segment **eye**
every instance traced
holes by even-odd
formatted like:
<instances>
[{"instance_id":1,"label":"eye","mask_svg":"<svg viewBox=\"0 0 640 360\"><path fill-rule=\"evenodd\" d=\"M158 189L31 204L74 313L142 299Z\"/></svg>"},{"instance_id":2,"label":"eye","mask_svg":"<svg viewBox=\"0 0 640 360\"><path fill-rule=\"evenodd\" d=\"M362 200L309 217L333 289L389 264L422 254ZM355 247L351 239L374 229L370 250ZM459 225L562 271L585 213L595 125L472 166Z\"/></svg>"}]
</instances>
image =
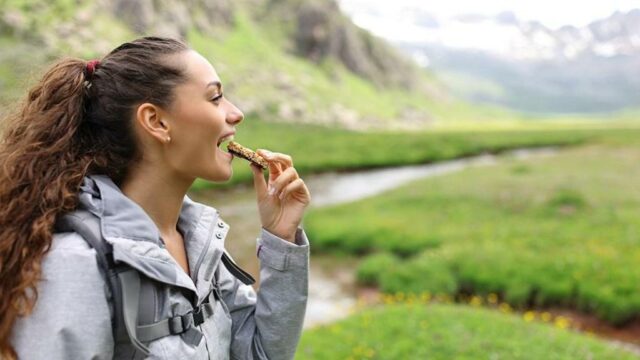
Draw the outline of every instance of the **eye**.
<instances>
[{"instance_id":1,"label":"eye","mask_svg":"<svg viewBox=\"0 0 640 360\"><path fill-rule=\"evenodd\" d=\"M223 95L221 92L220 94L216 95L212 98L211 97L210 101L217 105L221 99L222 99Z\"/></svg>"}]
</instances>

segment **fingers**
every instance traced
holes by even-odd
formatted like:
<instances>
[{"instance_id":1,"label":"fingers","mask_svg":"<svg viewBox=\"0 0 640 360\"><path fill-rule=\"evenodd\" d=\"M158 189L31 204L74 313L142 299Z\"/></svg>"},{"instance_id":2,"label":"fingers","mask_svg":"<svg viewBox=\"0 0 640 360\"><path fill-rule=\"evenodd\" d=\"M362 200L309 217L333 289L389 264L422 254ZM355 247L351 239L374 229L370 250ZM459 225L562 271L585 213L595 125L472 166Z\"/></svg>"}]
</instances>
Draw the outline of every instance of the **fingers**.
<instances>
[{"instance_id":1,"label":"fingers","mask_svg":"<svg viewBox=\"0 0 640 360\"><path fill-rule=\"evenodd\" d=\"M264 149L258 149L256 152L261 156L265 158L269 162L276 162L284 165L284 168L293 167L293 162L291 156L285 154L274 152L269 151Z\"/></svg>"},{"instance_id":2,"label":"fingers","mask_svg":"<svg viewBox=\"0 0 640 360\"><path fill-rule=\"evenodd\" d=\"M269 195L275 195L279 196L284 188L290 183L299 178L297 171L294 167L289 167L281 173L282 174L269 185Z\"/></svg>"},{"instance_id":3,"label":"fingers","mask_svg":"<svg viewBox=\"0 0 640 360\"><path fill-rule=\"evenodd\" d=\"M273 152L263 149L257 149L256 152L261 156L265 158L269 165L269 180L267 190L268 195L274 196L278 196L282 201L289 193L303 189L306 194L306 198L310 198L308 191L302 179L300 179L296 169L293 166L293 161L290 155Z\"/></svg>"},{"instance_id":4,"label":"fingers","mask_svg":"<svg viewBox=\"0 0 640 360\"><path fill-rule=\"evenodd\" d=\"M270 183L276 179L284 170L288 168L293 167L293 163L292 158L288 155L280 153L271 152L263 149L259 149L255 151L266 160L269 166L269 181Z\"/></svg>"},{"instance_id":5,"label":"fingers","mask_svg":"<svg viewBox=\"0 0 640 360\"><path fill-rule=\"evenodd\" d=\"M280 195L280 199L283 200L290 194L298 192L298 193L303 194L307 204L310 202L310 195L309 191L304 182L301 178L297 178L297 179L288 184L282 191Z\"/></svg>"},{"instance_id":6,"label":"fingers","mask_svg":"<svg viewBox=\"0 0 640 360\"><path fill-rule=\"evenodd\" d=\"M263 174L263 170L259 167L251 163L250 162L250 166L253 173L254 181L254 185L258 198L259 199L263 198L267 192L267 185Z\"/></svg>"}]
</instances>

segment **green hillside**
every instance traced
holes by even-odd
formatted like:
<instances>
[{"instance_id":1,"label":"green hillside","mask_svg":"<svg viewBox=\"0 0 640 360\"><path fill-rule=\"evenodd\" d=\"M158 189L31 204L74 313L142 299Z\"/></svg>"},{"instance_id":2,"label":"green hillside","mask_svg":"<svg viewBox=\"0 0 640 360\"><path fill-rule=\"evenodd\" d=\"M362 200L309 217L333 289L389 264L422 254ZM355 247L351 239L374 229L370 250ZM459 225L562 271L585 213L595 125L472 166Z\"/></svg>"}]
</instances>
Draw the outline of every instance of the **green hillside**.
<instances>
[{"instance_id":1,"label":"green hillside","mask_svg":"<svg viewBox=\"0 0 640 360\"><path fill-rule=\"evenodd\" d=\"M0 10L0 46L7 51L0 52L0 104L9 105L20 99L49 63L62 56L76 56L87 59L102 56L120 43L142 35L168 35L182 38L211 61L225 84L228 96L247 114L269 121L322 124L357 129L384 128L418 128L446 121L493 121L515 118L508 111L495 108L471 106L453 99L432 75L422 70L388 45L352 24L331 0L316 1L276 0L261 2L246 0L231 3L217 0L198 0L188 8L180 1L168 1L145 8L123 1L115 1L106 5L93 1L35 1L7 0Z\"/></svg>"}]
</instances>

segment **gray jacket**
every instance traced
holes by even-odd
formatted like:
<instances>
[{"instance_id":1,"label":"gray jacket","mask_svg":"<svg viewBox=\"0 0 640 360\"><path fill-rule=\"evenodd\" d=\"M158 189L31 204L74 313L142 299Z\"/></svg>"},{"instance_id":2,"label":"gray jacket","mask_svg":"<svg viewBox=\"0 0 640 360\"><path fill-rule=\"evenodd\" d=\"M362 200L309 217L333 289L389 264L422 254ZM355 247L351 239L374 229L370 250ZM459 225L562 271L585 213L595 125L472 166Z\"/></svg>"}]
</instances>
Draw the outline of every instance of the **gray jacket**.
<instances>
[{"instance_id":1,"label":"gray jacket","mask_svg":"<svg viewBox=\"0 0 640 360\"><path fill-rule=\"evenodd\" d=\"M145 320L152 322L186 313L193 308L188 298L203 300L211 293L212 283L218 284L222 301L215 301L214 313L193 331L202 333L195 337L191 332L163 337L148 343L151 359L292 359L300 337L307 299L308 281L309 244L304 231L298 228L294 245L262 229L257 242L261 284L259 292L237 280L220 262L228 227L215 209L192 201L185 195L177 227L184 236L190 271L187 275L163 246L158 229L141 207L125 196L107 176L94 175L85 178L80 193L80 205L101 218L102 235L113 247L113 256L116 261L126 263L157 283L160 301L147 305L155 307L154 318ZM112 308L106 284L97 264L95 251L75 232L55 234L50 252L45 256L42 266L43 279L38 288L38 299L32 314L17 321L12 334L12 342L21 359L130 359L134 350L133 346L114 342L111 326Z\"/></svg>"}]
</instances>

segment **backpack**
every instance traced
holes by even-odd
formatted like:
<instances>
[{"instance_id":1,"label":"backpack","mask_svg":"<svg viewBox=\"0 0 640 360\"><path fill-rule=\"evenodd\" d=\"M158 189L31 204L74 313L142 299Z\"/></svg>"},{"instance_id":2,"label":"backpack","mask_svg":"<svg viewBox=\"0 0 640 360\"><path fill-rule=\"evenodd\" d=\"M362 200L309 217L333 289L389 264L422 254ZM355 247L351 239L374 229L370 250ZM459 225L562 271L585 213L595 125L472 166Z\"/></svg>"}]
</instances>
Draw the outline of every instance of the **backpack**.
<instances>
[{"instance_id":1,"label":"backpack","mask_svg":"<svg viewBox=\"0 0 640 360\"><path fill-rule=\"evenodd\" d=\"M56 221L55 228L57 232L76 232L88 243L90 247L96 250L97 264L104 278L112 299L113 312L112 323L113 338L115 343L130 342L134 347L145 355L149 355L149 349L142 343L171 335L181 334L201 324L212 315L215 303L212 303L211 298L215 301L221 301L221 296L217 284L213 288L211 294L199 305L185 314L169 318L150 324L138 325L140 299L151 299L149 287L141 286L141 277L139 272L126 264L114 262L111 244L102 238L100 218L87 210L79 209L62 216ZM236 265L225 251L220 259L228 271L246 285L251 285L255 283L253 277ZM199 343L202 334L200 334L194 343Z\"/></svg>"}]
</instances>

